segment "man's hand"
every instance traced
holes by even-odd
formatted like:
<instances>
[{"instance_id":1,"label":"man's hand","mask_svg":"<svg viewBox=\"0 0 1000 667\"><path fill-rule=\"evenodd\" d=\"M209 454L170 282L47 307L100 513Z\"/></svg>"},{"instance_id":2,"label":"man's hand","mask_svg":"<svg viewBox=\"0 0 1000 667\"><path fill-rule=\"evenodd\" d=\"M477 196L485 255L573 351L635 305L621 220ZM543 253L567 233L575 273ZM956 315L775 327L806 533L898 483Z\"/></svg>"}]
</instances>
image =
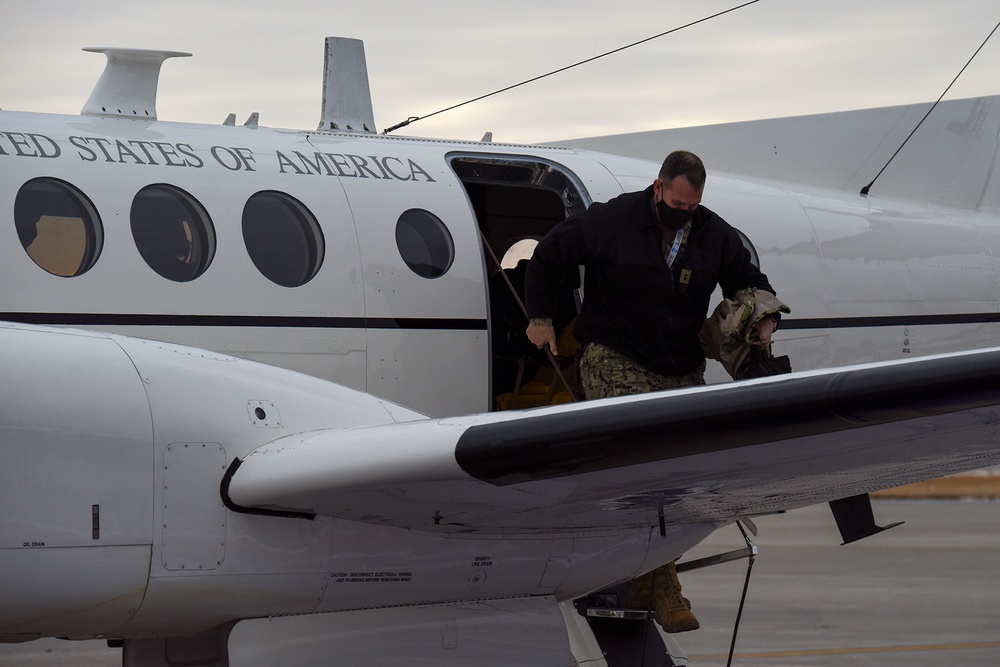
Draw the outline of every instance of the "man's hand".
<instances>
[{"instance_id":1,"label":"man's hand","mask_svg":"<svg viewBox=\"0 0 1000 667\"><path fill-rule=\"evenodd\" d=\"M753 325L758 331L759 336L758 345L765 346L772 342L771 338L775 328L775 322L773 318L769 316L763 318Z\"/></svg>"},{"instance_id":2,"label":"man's hand","mask_svg":"<svg viewBox=\"0 0 1000 667\"><path fill-rule=\"evenodd\" d=\"M530 342L540 349L548 348L554 356L558 355L554 326L531 323L530 322L526 330L526 334Z\"/></svg>"}]
</instances>

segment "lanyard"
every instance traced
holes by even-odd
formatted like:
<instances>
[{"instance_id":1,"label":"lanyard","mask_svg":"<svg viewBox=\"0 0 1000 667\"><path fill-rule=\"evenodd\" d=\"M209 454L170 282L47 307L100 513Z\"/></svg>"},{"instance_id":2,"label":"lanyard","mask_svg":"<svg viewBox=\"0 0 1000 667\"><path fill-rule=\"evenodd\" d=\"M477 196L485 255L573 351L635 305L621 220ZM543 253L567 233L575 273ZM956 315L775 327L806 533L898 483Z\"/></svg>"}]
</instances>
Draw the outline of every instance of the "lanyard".
<instances>
[{"instance_id":1,"label":"lanyard","mask_svg":"<svg viewBox=\"0 0 1000 667\"><path fill-rule=\"evenodd\" d=\"M690 221L677 231L671 248L665 257L666 262L668 267L671 267L684 243L687 239L691 226L691 222Z\"/></svg>"}]
</instances>

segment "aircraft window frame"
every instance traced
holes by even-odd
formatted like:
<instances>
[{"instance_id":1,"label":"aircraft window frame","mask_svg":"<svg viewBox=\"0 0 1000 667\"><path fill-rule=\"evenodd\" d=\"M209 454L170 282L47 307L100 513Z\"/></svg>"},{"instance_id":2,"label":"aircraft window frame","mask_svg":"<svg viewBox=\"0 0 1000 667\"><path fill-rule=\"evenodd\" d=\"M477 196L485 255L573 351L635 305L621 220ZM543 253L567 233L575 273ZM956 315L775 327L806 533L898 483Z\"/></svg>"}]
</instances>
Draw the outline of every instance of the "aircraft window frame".
<instances>
[{"instance_id":1,"label":"aircraft window frame","mask_svg":"<svg viewBox=\"0 0 1000 667\"><path fill-rule=\"evenodd\" d=\"M133 198L129 216L133 240L140 255L149 267L161 277L174 282L190 282L203 275L213 261L216 248L216 236L214 226L204 206L192 195L179 187L164 183L155 183L146 186L137 192ZM174 229L164 231L163 227L168 224Z\"/></svg>"},{"instance_id":2,"label":"aircraft window frame","mask_svg":"<svg viewBox=\"0 0 1000 667\"><path fill-rule=\"evenodd\" d=\"M396 246L401 258L411 271L422 278L435 279L445 275L451 267L455 258L455 245L453 237L442 220L428 210L415 208L403 212L398 218L395 231Z\"/></svg>"},{"instance_id":3,"label":"aircraft window frame","mask_svg":"<svg viewBox=\"0 0 1000 667\"><path fill-rule=\"evenodd\" d=\"M251 261L260 273L270 281L280 286L291 288L302 286L312 280L320 270L325 256L325 240L319 222L309 209L299 200L285 193L274 190L262 190L247 198L241 218L241 224L244 244Z\"/></svg>"},{"instance_id":4,"label":"aircraft window frame","mask_svg":"<svg viewBox=\"0 0 1000 667\"><path fill-rule=\"evenodd\" d=\"M97 262L103 249L104 231L100 215L91 200L80 190L68 182L49 177L38 177L25 182L18 190L14 204L14 221L19 240L29 258L44 271L59 277L77 277L89 271Z\"/></svg>"},{"instance_id":5,"label":"aircraft window frame","mask_svg":"<svg viewBox=\"0 0 1000 667\"><path fill-rule=\"evenodd\" d=\"M750 255L750 259L754 266L760 269L760 257L758 252L749 237L740 230L735 228L734 228L741 240L744 246L748 251Z\"/></svg>"}]
</instances>

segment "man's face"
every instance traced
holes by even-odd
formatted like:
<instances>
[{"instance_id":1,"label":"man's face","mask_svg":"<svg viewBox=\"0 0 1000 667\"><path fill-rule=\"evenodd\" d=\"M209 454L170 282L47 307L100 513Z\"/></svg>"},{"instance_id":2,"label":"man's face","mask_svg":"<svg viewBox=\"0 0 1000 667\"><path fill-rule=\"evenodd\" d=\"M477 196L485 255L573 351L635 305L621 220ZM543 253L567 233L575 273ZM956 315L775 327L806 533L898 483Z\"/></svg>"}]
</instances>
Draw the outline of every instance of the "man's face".
<instances>
[{"instance_id":1,"label":"man's face","mask_svg":"<svg viewBox=\"0 0 1000 667\"><path fill-rule=\"evenodd\" d=\"M668 182L664 182L657 178L654 182L654 191L659 200L665 202L670 208L693 211L700 204L704 187L697 189L689 182L686 176L681 175Z\"/></svg>"}]
</instances>

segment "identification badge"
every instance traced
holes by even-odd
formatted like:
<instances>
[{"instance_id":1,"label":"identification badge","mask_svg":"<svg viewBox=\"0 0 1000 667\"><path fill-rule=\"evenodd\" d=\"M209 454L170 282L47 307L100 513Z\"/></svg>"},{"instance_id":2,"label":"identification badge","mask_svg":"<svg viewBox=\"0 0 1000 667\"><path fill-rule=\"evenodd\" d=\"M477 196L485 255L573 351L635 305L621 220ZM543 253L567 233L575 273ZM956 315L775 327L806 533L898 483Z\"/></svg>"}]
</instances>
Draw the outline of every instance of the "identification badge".
<instances>
[{"instance_id":1,"label":"identification badge","mask_svg":"<svg viewBox=\"0 0 1000 667\"><path fill-rule=\"evenodd\" d=\"M692 271L688 269L682 269L680 273L679 279L679 283L685 285L689 284L691 279Z\"/></svg>"}]
</instances>

